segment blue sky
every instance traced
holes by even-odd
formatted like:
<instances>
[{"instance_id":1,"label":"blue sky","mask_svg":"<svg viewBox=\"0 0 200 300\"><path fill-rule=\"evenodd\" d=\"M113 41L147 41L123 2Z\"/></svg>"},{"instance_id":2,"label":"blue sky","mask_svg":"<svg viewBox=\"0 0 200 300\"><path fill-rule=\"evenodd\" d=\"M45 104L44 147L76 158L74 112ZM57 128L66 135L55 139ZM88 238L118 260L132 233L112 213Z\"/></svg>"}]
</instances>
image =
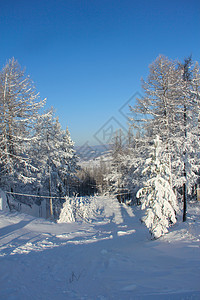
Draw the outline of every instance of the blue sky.
<instances>
[{"instance_id":1,"label":"blue sky","mask_svg":"<svg viewBox=\"0 0 200 300\"><path fill-rule=\"evenodd\" d=\"M17 0L0 0L0 67L2 67L9 58L15 57L33 80L42 98L47 98L47 108L53 105L64 129L68 125L73 140L80 146L87 142L92 145L99 143L96 138L102 142L106 142L104 131L107 125L110 129L119 126L126 126L127 120L121 112L129 101L133 105L135 97L131 98L136 92L141 93L140 78L148 76L148 66L159 54L163 54L172 59L182 60L191 54L194 60L200 61L200 0L141 1L117 0L82 1L74 0Z\"/></svg>"}]
</instances>

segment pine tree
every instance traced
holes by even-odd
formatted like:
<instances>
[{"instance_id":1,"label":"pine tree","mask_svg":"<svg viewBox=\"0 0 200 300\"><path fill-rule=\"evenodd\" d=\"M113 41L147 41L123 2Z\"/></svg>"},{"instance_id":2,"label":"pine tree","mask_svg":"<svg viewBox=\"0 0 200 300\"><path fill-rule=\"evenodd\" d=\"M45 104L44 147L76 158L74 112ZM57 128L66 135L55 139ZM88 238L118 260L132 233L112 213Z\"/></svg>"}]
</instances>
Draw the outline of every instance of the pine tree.
<instances>
[{"instance_id":1,"label":"pine tree","mask_svg":"<svg viewBox=\"0 0 200 300\"><path fill-rule=\"evenodd\" d=\"M154 148L149 159L146 160L145 169L144 167L143 174L148 176L148 180L144 183L144 187L139 190L136 197L141 198L142 205L142 209L146 209L146 213L142 220L149 229L151 233L154 238L158 238L162 235L168 232L168 228L173 224L176 223L176 212L178 209L177 201L176 200L176 196L170 184L171 172L168 159L166 153L165 147L163 148L160 138L159 139L158 135L154 141Z\"/></svg>"}]
</instances>

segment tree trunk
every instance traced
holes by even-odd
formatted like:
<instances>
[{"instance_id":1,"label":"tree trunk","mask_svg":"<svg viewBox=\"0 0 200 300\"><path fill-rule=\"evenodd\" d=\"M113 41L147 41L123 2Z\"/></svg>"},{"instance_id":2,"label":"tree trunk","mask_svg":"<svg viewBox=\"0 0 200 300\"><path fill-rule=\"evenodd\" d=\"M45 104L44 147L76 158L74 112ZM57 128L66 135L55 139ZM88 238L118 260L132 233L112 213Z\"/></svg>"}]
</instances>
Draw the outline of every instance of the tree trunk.
<instances>
[{"instance_id":1,"label":"tree trunk","mask_svg":"<svg viewBox=\"0 0 200 300\"><path fill-rule=\"evenodd\" d=\"M53 204L51 192L51 173L49 172L49 201L50 213L50 217L53 218ZM50 165L49 167L49 171L50 171Z\"/></svg>"},{"instance_id":2,"label":"tree trunk","mask_svg":"<svg viewBox=\"0 0 200 300\"><path fill-rule=\"evenodd\" d=\"M185 183L183 185L183 222L187 221L186 220L187 212L187 187Z\"/></svg>"},{"instance_id":3,"label":"tree trunk","mask_svg":"<svg viewBox=\"0 0 200 300\"><path fill-rule=\"evenodd\" d=\"M185 222L187 218L187 185L185 182L183 185L183 222ZM185 140L187 137L186 125L187 123L187 112L186 105L184 105L184 121L185 133L184 131L185 135ZM184 161L184 176L187 181L186 165L186 164ZM184 159L186 160L186 151L185 149L184 155Z\"/></svg>"}]
</instances>

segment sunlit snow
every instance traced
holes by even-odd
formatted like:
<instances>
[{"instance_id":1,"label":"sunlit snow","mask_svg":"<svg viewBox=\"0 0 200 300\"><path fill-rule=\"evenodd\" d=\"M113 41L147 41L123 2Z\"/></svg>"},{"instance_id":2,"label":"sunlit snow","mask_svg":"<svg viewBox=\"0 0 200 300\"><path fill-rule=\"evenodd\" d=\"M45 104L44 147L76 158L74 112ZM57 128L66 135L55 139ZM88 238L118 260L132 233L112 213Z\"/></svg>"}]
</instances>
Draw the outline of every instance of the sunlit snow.
<instances>
[{"instance_id":1,"label":"sunlit snow","mask_svg":"<svg viewBox=\"0 0 200 300\"><path fill-rule=\"evenodd\" d=\"M53 223L46 220L32 217L24 214L0 212L0 299L77 299L153 299L200 299L200 287L199 283L200 273L200 221L199 217L200 205L196 203L189 207L187 223L178 222L174 227L170 228L169 233L157 240L152 241L147 228L140 221L142 211L137 207L128 207L106 197L95 197L93 205L88 203L87 214L87 220L67 223ZM91 208L92 222L88 222L90 218L90 208L100 205L101 209L95 217ZM108 215L109 205L113 205L109 209L115 213Z\"/></svg>"}]
</instances>

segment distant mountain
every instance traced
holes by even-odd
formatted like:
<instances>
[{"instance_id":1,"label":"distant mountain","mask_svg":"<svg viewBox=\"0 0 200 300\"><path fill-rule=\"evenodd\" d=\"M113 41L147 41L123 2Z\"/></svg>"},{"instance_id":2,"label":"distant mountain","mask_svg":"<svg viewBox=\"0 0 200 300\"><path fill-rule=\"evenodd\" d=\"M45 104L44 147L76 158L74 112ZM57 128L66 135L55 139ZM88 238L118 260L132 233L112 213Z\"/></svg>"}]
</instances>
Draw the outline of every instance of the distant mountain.
<instances>
[{"instance_id":1,"label":"distant mountain","mask_svg":"<svg viewBox=\"0 0 200 300\"><path fill-rule=\"evenodd\" d=\"M75 149L80 160L82 161L86 161L97 158L101 156L109 153L112 147L112 145L97 145L91 146L86 143L82 146L81 147L75 146Z\"/></svg>"}]
</instances>

